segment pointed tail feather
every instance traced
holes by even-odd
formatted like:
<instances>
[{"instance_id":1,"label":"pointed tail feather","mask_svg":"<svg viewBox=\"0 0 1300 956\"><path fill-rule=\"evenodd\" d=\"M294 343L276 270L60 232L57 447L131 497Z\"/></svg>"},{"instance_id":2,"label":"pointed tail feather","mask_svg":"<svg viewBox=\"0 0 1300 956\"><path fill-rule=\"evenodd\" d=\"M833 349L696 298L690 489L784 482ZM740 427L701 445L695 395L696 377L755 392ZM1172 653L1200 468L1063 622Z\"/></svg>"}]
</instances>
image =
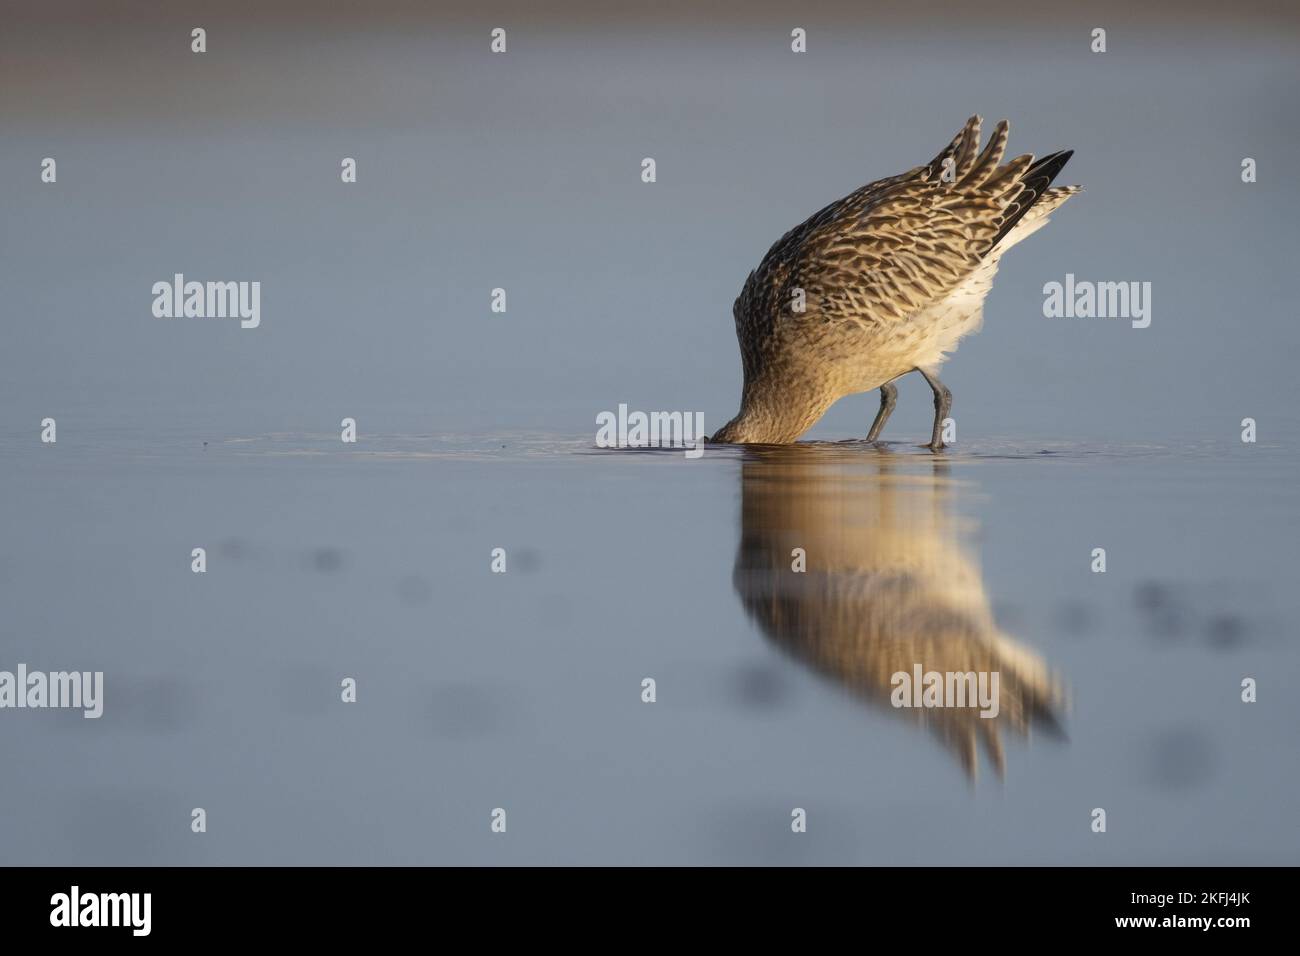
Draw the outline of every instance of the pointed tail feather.
<instances>
[{"instance_id":1,"label":"pointed tail feather","mask_svg":"<svg viewBox=\"0 0 1300 956\"><path fill-rule=\"evenodd\" d=\"M1054 153L1035 162L1025 171L1020 180L1023 188L1016 201L1016 209L1008 215L989 248L991 252L1029 211L1042 195L1047 192L1050 185L1073 154L1073 150L1065 150Z\"/></svg>"},{"instance_id":2,"label":"pointed tail feather","mask_svg":"<svg viewBox=\"0 0 1300 956\"><path fill-rule=\"evenodd\" d=\"M948 146L927 165L929 181L937 181L942 174L945 160L952 159L955 171L962 156L968 154L973 157L978 145L982 118L977 114L970 117Z\"/></svg>"}]
</instances>

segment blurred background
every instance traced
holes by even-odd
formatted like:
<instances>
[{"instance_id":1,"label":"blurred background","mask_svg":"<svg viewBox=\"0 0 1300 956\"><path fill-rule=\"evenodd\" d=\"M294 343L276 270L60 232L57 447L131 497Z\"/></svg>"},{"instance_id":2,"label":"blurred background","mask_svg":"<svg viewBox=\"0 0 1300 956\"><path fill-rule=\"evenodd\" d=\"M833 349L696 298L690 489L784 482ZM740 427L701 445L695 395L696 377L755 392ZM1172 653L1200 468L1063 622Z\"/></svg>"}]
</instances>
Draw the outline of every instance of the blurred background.
<instances>
[{"instance_id":1,"label":"blurred background","mask_svg":"<svg viewBox=\"0 0 1300 956\"><path fill-rule=\"evenodd\" d=\"M1267 417L1264 435L1293 436L1297 426L1290 362L1300 342L1290 291L1300 197L1288 173L1300 124L1294 4L991 4L685 4L494 4L380 3L6 4L0 46L6 329L0 389L7 424L44 416L53 405L98 427L186 422L222 429L333 428L345 409L372 431L528 426L587 433L603 408L702 410L710 432L736 412L741 382L730 307L748 273L783 231L861 184L929 160L972 113L1012 121L1011 151L1077 150L1061 181L1086 186L1047 229L1007 257L986 309L986 326L946 368L963 436L1169 440L1232 433L1243 416ZM150 286L178 271L194 278L262 281L262 328L152 318ZM1085 280L1152 282L1153 324L1043 318L1043 285L1070 272ZM813 436L861 437L874 413L875 397L841 401ZM931 413L927 387L905 379L893 431L922 432ZM58 186L40 183L40 160L58 160ZM508 53L489 53L489 31L507 29ZM340 183L342 157L358 160L358 183ZM190 29L204 26L209 52L190 53ZM492 288L507 289L508 313L489 311ZM1258 160L1259 182L1241 183L1240 161ZM808 53L791 53L790 30L807 30ZM1091 30L1107 29L1107 53L1090 53ZM658 182L640 182L642 158L656 158Z\"/></svg>"},{"instance_id":2,"label":"blurred background","mask_svg":"<svg viewBox=\"0 0 1300 956\"><path fill-rule=\"evenodd\" d=\"M1297 14L1294 4L729 3L452 5L380 3L4 3L0 34L0 267L5 297L0 367L0 668L105 670L105 715L0 712L0 863L1296 863L1296 530L1296 264ZM885 449L820 445L761 467L737 448L682 455L594 451L595 415L619 407L703 411L710 432L736 412L742 379L730 308L747 274L781 234L832 199L933 157L971 113L1010 120L1012 152L1077 151L1060 180L1086 189L1003 261L980 335L965 341L943 375L954 394L959 443L943 467L911 446L927 437L933 406L925 382L904 380ZM873 703L852 667L825 666L834 627L874 612L853 595L903 566L920 575L941 618L954 573L968 604L1066 687L1061 739L1008 733L1006 773L967 773L941 740ZM153 318L151 286L179 271L189 279L261 281L261 323ZM1043 318L1043 287L1065 278L1152 283L1152 321ZM877 408L874 394L841 400L809 437L862 438ZM804 545L827 589L792 595L768 560ZM1259 704L1239 702L1244 676L1262 679ZM491 808L510 811L507 837L488 832ZM343 416L358 420L358 446L337 441ZM358 704L339 703L341 677L358 678ZM37 441L43 417L58 419L58 444ZM209 833L190 833L190 808L208 810ZM809 810L808 834L789 833L794 806ZM1258 419L1259 443L1240 443L1240 420ZM506 576L487 570L496 546L511 555ZM1107 574L1090 573L1092 548L1108 548ZM489 53L492 28L507 29L508 53ZM42 158L57 159L58 184L40 182ZM1110 814L1106 836L1088 830L1097 806ZM358 160L358 183L340 182L342 158ZM189 572L196 546L208 548L208 573ZM1242 158L1258 160L1258 183L1241 183ZM508 312L490 312L492 288L507 289ZM808 53L790 52L793 28L807 30ZM658 703L639 700L646 676L658 680ZM190 29L202 26L208 52L190 52ZM641 183L642 158L656 159L658 182ZM1094 27L1107 30L1107 53L1089 51Z\"/></svg>"}]
</instances>

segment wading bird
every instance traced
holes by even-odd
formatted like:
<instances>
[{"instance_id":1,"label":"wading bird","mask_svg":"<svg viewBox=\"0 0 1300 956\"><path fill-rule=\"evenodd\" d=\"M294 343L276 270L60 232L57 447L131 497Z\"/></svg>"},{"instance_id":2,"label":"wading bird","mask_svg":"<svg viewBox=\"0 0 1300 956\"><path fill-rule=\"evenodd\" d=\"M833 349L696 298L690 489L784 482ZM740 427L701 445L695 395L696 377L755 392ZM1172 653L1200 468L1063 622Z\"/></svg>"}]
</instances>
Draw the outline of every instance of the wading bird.
<instances>
[{"instance_id":1,"label":"wading bird","mask_svg":"<svg viewBox=\"0 0 1300 956\"><path fill-rule=\"evenodd\" d=\"M979 329L983 304L1003 252L1046 224L1048 215L1081 187L1048 187L1073 153L1067 149L1036 160L1028 153L1002 164L1009 128L1005 119L997 124L984 150L979 151L981 118L973 115L947 148L928 164L869 184L819 211L777 241L745 283L733 309L744 374L741 411L712 437L713 442L786 444L795 441L841 396L879 389L882 401L866 439L875 442L896 404L894 380L914 370L922 373L934 392L935 417L929 448L943 449L942 426L951 408L951 394L938 378L937 369L962 337Z\"/></svg>"}]
</instances>

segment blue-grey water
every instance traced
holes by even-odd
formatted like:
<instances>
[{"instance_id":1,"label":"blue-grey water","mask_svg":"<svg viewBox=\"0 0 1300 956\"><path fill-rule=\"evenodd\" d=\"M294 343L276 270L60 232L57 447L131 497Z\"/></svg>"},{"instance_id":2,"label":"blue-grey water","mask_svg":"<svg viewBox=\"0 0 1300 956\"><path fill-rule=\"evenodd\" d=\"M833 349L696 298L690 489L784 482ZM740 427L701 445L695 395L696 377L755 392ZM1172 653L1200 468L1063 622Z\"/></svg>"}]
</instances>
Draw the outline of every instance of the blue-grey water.
<instances>
[{"instance_id":1,"label":"blue-grey water","mask_svg":"<svg viewBox=\"0 0 1300 956\"><path fill-rule=\"evenodd\" d=\"M973 444L937 462L912 446L819 445L770 457L719 448L692 462L673 452L601 451L582 439L508 434L373 436L353 452L331 435L232 436L202 445L197 437L61 436L56 446L5 448L9 490L3 502L5 661L105 671L105 716L94 722L71 712L5 711L4 859L16 863L860 862L865 863L1293 863L1297 654L1293 630L1300 608L1289 561L1298 495L1293 454L1277 448ZM942 742L800 658L799 641L827 638L829 611L814 632L770 632L744 612L740 578L742 511L751 548L795 541L848 585L903 566L971 567L1002 631L1048 666L1068 690L1059 737L1006 733L1006 775L1000 779L984 757L972 781ZM190 550L207 547L208 572L190 573ZM207 810L209 833L190 833L191 808ZM1242 704L1239 683L1256 677L1260 701ZM792 808L808 811L808 833L790 833ZM507 809L507 834L490 833L490 812ZM804 510L786 511L801 485L815 494ZM340 680L357 679L357 703L341 703ZM1107 834L1090 832L1093 808L1107 809ZM1107 572L1091 572L1093 547L1107 548ZM491 573L494 547L507 549L507 573ZM645 677L656 680L656 703L640 700Z\"/></svg>"},{"instance_id":2,"label":"blue-grey water","mask_svg":"<svg viewBox=\"0 0 1300 956\"><path fill-rule=\"evenodd\" d=\"M1064 9L1021 30L966 20L756 15L580 24L520 14L505 56L487 53L489 25L466 14L262 22L214 10L153 10L76 22L29 10L0 35L0 270L0 669L103 670L105 715L0 709L0 863L1297 863L1297 488L1295 260L1300 201L1290 173L1299 123L1295 24L1107 14L1109 53L1088 52L1089 22ZM771 241L831 198L931 158L973 112L1012 120L1012 151L1077 150L1060 181L1086 187L1003 263L981 331L947 366L959 439L940 464L920 448L932 409L924 382L905 380L884 449L861 445L875 397L841 401L792 453L710 448L704 456L595 449L595 415L619 407L702 411L710 433L735 412L741 382L730 304ZM930 582L898 620L898 636L955 600L989 613L1007 647L1052 675L1060 733L1003 729L1004 774L981 748L973 775L938 732L880 703L860 625L883 612L862 593L905 572ZM151 286L180 272L193 279L261 281L262 322L153 318ZM1152 282L1152 323L1043 317L1043 286L1070 273L1083 280ZM782 562L803 546L816 585L792 582ZM188 52L196 16L209 25L209 53ZM809 29L809 53L789 52L791 26ZM341 158L358 159L358 183L340 182ZM342 418L357 419L359 442L339 442ZM40 182L42 158L57 159L57 183ZM642 158L656 158L658 182L640 182ZM208 811L207 833L190 832L193 807ZM194 547L207 548L208 571L190 573ZM1242 158L1258 161L1258 182L1241 182ZM342 678L357 680L357 703L340 701ZM39 441L45 417L57 419L57 443ZM495 547L507 549L508 573L490 571ZM794 807L807 810L807 833L790 832ZM1258 702L1240 700L1245 677L1258 680ZM1093 808L1107 810L1107 833L1091 832ZM507 833L489 830L496 807L508 811ZM1257 421L1258 442L1242 443L1242 419ZM505 314L490 311L494 287L509 295Z\"/></svg>"}]
</instances>

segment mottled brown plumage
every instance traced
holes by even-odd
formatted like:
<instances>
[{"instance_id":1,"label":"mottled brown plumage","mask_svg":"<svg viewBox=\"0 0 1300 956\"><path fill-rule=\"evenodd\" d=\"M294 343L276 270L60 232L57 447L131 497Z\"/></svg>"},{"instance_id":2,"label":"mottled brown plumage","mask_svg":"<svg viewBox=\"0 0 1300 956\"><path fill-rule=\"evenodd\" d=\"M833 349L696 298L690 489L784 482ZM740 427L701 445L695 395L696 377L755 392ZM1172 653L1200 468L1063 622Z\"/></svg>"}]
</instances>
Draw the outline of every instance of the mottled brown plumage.
<instances>
[{"instance_id":1,"label":"mottled brown plumage","mask_svg":"<svg viewBox=\"0 0 1300 956\"><path fill-rule=\"evenodd\" d=\"M821 210L778 240L747 280L733 308L744 373L741 411L711 439L718 442L787 443L796 440L841 396L881 388L892 409L892 380L913 370L922 371L935 389L937 410L946 413L948 396L934 372L960 338L979 328L983 304L1002 252L1044 224L1046 216L1079 188L1048 188L1071 153L1056 153L1037 162L1028 154L1003 163L1009 124L1000 121L982 152L979 148L981 119L976 115L931 163L867 185ZM889 411L883 408L870 437L874 439ZM938 413L932 447L940 447Z\"/></svg>"}]
</instances>

